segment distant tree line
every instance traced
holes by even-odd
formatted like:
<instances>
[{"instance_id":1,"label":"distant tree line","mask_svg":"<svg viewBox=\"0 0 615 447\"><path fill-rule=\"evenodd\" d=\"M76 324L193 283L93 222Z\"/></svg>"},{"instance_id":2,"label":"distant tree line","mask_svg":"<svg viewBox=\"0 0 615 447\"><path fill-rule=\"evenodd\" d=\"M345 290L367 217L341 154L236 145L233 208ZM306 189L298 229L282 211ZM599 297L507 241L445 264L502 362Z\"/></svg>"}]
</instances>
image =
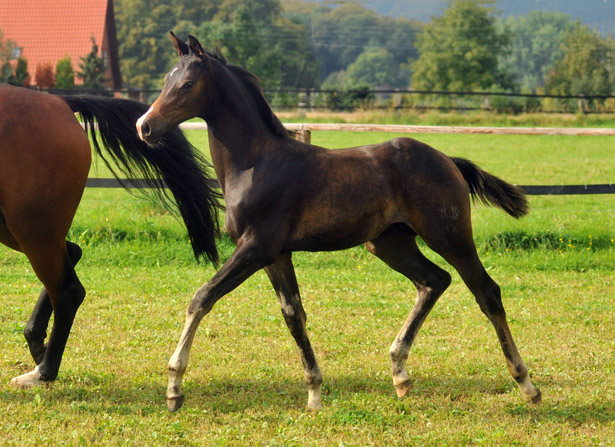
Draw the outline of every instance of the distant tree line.
<instances>
[{"instance_id":1,"label":"distant tree line","mask_svg":"<svg viewBox=\"0 0 615 447\"><path fill-rule=\"evenodd\" d=\"M383 88L454 91L481 91L573 95L612 95L615 89L615 44L612 38L603 36L565 14L554 12L531 12L524 16L503 18L497 16L494 0L452 0L442 14L426 24L415 21L381 16L352 1L327 4L295 0L176 0L171 4L165 0L115 0L115 8L122 76L126 87L138 90L161 88L163 76L178 59L167 36L171 29L182 39L193 33L207 47L220 49L230 63L241 65L260 77L266 89L302 88L333 89L347 92L360 102L365 99L366 91ZM25 67L13 64L7 68L6 48L0 36L0 81L21 83ZM99 79L95 58L85 58L82 69L95 86ZM62 68L56 67L56 84L68 66L64 61ZM348 99L339 97L330 101L344 101Z\"/></svg>"}]
</instances>

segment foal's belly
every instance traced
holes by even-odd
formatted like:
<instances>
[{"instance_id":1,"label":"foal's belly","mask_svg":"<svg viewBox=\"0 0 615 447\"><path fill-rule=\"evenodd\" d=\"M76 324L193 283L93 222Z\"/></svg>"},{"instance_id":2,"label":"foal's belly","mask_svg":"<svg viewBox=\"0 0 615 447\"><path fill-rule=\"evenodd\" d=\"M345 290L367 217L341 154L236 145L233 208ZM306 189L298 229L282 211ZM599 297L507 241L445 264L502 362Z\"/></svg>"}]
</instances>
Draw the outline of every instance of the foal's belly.
<instances>
[{"instance_id":1,"label":"foal's belly","mask_svg":"<svg viewBox=\"0 0 615 447\"><path fill-rule=\"evenodd\" d=\"M373 212L358 209L353 212L333 212L329 213L325 210L319 214L299 221L295 228L288 237L283 251L330 251L347 249L361 244L378 236L389 226L393 223L387 213L380 210Z\"/></svg>"}]
</instances>

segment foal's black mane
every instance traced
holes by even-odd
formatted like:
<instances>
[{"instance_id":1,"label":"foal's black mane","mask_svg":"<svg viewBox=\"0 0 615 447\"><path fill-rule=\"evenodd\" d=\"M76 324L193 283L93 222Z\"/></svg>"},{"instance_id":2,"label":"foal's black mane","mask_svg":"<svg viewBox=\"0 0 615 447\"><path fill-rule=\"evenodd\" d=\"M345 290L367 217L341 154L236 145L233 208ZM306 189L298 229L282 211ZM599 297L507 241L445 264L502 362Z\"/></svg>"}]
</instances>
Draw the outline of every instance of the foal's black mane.
<instances>
[{"instance_id":1,"label":"foal's black mane","mask_svg":"<svg viewBox=\"0 0 615 447\"><path fill-rule=\"evenodd\" d=\"M285 137L289 137L289 132L274 113L266 99L261 88L261 82L258 77L241 67L236 65L228 64L223 55L218 51L206 52L207 55L220 63L227 68L229 72L235 76L242 84L253 99L259 114L273 133L279 136Z\"/></svg>"}]
</instances>

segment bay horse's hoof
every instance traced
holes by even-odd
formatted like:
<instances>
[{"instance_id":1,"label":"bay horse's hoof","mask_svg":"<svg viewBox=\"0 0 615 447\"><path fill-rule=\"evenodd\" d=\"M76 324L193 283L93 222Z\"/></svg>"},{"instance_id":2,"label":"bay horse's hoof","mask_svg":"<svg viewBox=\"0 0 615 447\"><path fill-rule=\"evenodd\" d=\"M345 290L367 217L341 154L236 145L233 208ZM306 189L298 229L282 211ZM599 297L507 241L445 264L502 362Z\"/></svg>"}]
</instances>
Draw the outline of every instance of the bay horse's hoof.
<instances>
[{"instance_id":1,"label":"bay horse's hoof","mask_svg":"<svg viewBox=\"0 0 615 447\"><path fill-rule=\"evenodd\" d=\"M176 397L172 397L172 398L167 397L166 401L168 410L170 412L174 412L181 408L184 402L184 396L183 394L181 395Z\"/></svg>"},{"instance_id":2,"label":"bay horse's hoof","mask_svg":"<svg viewBox=\"0 0 615 447\"><path fill-rule=\"evenodd\" d=\"M398 397L401 398L405 396L409 389L411 384L411 379L407 379L401 382L402 383L395 384L395 387Z\"/></svg>"},{"instance_id":3,"label":"bay horse's hoof","mask_svg":"<svg viewBox=\"0 0 615 447\"><path fill-rule=\"evenodd\" d=\"M41 375L38 370L37 366L33 371L13 378L10 382L11 385L18 388L30 388L35 386L41 383L46 383L41 379Z\"/></svg>"}]
</instances>

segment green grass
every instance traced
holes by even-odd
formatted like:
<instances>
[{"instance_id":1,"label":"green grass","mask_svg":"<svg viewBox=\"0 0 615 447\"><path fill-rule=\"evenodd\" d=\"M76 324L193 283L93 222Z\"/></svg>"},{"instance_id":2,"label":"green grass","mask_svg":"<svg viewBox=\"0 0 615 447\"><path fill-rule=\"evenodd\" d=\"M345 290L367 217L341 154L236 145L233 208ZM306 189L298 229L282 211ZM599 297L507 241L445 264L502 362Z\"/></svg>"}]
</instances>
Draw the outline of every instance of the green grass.
<instances>
[{"instance_id":1,"label":"green grass","mask_svg":"<svg viewBox=\"0 0 615 447\"><path fill-rule=\"evenodd\" d=\"M24 256L0 247L0 290L4 304L0 309L0 444L9 446L48 445L144 446L263 445L301 446L478 445L576 446L615 445L615 312L613 268L615 261L615 196L530 197L531 214L518 222L497 210L476 205L473 217L476 240L483 263L500 286L513 333L535 383L543 392L543 405L524 404L505 367L495 333L458 276L430 314L414 345L407 365L414 382L406 398L397 400L391 383L388 349L415 299L412 284L359 247L345 252L295 254L294 260L308 318L308 327L324 376L323 411L313 415L304 411L307 396L298 352L286 328L274 294L264 272L259 272L222 300L203 321L196 338L184 382L187 402L179 412L170 415L165 407L166 364L180 336L185 309L195 290L214 274L213 266L195 264L182 225L158 206L118 190L87 189L69 236L85 248L77 271L89 294L76 319L57 382L48 387L18 391L7 385L11 378L33 367L22 333L40 287ZM464 156L509 181L526 184L609 183L615 178L611 139L588 137L528 137L423 135L417 137L452 155ZM381 141L394 136L387 134L314 133L312 142L331 148ZM221 243L222 258L229 257L233 246L226 237ZM206 141L204 133L194 132L190 138L201 148ZM436 254L429 257L447 268Z\"/></svg>"}]
</instances>

